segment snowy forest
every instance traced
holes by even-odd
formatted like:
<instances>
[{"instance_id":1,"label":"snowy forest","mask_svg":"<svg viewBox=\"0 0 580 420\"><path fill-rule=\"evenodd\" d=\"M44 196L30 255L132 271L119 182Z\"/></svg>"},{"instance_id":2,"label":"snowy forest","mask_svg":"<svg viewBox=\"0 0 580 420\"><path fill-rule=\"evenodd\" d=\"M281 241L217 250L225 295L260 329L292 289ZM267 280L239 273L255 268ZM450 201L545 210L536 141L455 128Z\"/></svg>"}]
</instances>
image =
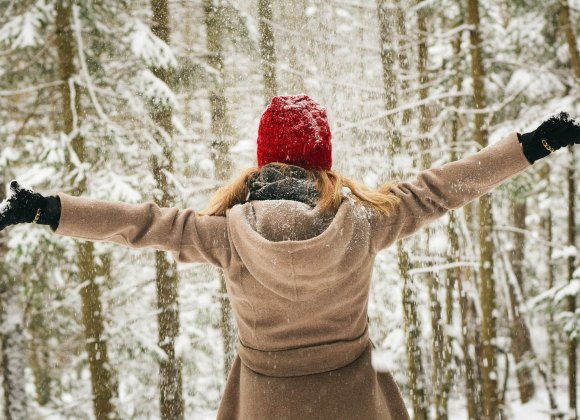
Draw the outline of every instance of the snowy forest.
<instances>
[{"instance_id":1,"label":"snowy forest","mask_svg":"<svg viewBox=\"0 0 580 420\"><path fill-rule=\"evenodd\" d=\"M563 109L580 118L580 0L0 0L0 200L12 179L48 195L61 191L74 195L136 203L152 201L163 207L205 209L214 190L245 168L256 166L256 132L262 111L274 95L306 93L327 108L333 133L334 169L375 189L388 181L412 179L418 171L462 158L514 132L532 131L545 117ZM391 371L414 419L578 419L577 342L580 331L578 229L578 151L570 147L534 164L532 168L377 256L369 305L370 332L375 345L373 366ZM207 265L177 263L165 252L82 241L55 235L45 226L18 225L0 232L0 266L1 410L5 419L214 419L234 353L236 333L222 272Z\"/></svg>"}]
</instances>

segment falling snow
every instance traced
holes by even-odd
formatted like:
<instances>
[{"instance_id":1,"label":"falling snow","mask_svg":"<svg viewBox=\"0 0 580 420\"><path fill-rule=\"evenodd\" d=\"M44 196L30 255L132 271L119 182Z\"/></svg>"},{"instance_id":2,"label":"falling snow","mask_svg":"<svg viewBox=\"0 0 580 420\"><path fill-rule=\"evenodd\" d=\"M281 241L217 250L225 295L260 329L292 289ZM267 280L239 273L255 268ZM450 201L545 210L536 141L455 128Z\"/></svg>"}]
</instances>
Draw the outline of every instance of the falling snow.
<instances>
[{"instance_id":1,"label":"falling snow","mask_svg":"<svg viewBox=\"0 0 580 420\"><path fill-rule=\"evenodd\" d=\"M483 114L483 142L495 145L514 133L534 130L541 122L566 110L580 127L580 93L564 28L571 26L578 37L580 0L569 0L572 24L562 25L547 2L479 1L485 76L484 109L474 109L470 29L461 2L449 0L421 1L296 0L272 3L272 18L259 18L258 2L169 2L167 37L162 29L163 18L146 2L78 2L68 19L76 30L59 30L57 0L6 1L0 15L0 165L4 186L13 178L44 195L62 193L129 203L159 202L172 207L204 210L214 192L243 170L256 166L256 137L262 111L271 98L264 87L268 69L273 70L278 95L308 94L323 106L331 126L333 170L376 190L391 181L410 182L423 171L475 153L483 147L474 133L477 116ZM409 357L423 368L415 391L425 390L425 404L433 414L441 385L433 382L438 330L451 348L448 419L467 419L466 381L468 358L480 369L490 363L480 355L484 312L482 269L493 271L495 335L489 342L498 349L492 378L503 388L506 354L510 363L504 405L504 419L549 419L551 391L559 414L568 412L567 339L580 336L580 317L566 306L580 294L577 244L569 244L568 171L573 161L577 194L579 159L563 149L494 189L491 195L494 228L482 242L479 200L448 213L446 200L433 200L450 189L467 195L476 174L467 172L463 181L403 190L430 215L405 219L405 226L427 226L375 255L368 303L369 331L376 348L371 358L375 370L392 373L411 412L413 408ZM86 347L98 341L85 338L83 314L102 319L102 336L116 394L113 402L119 418L160 418L159 365L173 360L181 370L185 418L214 419L224 390L226 359L233 357L237 326L222 306L227 293L239 288L235 303L253 310L247 277L230 283L224 296L220 272L206 264L175 264L174 254L132 249L99 241L86 248L86 242L54 234L44 226L17 225L2 232L0 295L3 358L0 412L11 402L11 418L94 418L91 372ZM382 219L385 236L397 237L397 225L358 204L353 191L345 187L338 191L352 212L353 226L332 226L332 216L314 217L311 206L289 200L258 204L239 228L251 228L263 239L287 244L312 239L336 228L336 238L352 235L345 255L369 240L368 225ZM156 267L167 264L166 277L176 274L179 280L166 313L178 315L170 331L159 331L160 306ZM338 268L315 259L310 266L295 264L308 280L300 285L301 299L313 291L338 294L320 275L306 276L323 268L337 275ZM277 283L275 274L296 255L275 256L265 248L255 256L254 271L267 266L271 270L264 280L278 295L291 296ZM517 364L513 349L514 313L522 314L534 354ZM320 142L320 121L299 101L284 99L285 109L304 111L301 123ZM526 404L521 401L516 366L530 366L536 392ZM482 160L475 161L473 169L491 177L507 165L523 163L523 154L512 154L488 168ZM231 232L227 229L195 246L207 252L220 248ZM264 23L271 27L275 54L265 57L261 39ZM82 312L90 287L97 289L100 310ZM94 262L91 273L81 272L78 251L81 247ZM481 261L483 244L494 244L493 261ZM280 314L280 328L287 328L298 313ZM259 337L266 321L256 312L254 329ZM0 207L0 219L10 208L10 189ZM422 50L428 54L425 74L420 74ZM386 25L382 28L377 6L383 4ZM426 30L418 28L423 10L427 16ZM76 213L86 227L96 222ZM402 305L410 295L412 312ZM539 368L549 373L547 387ZM106 354L98 351L95 358L102 362ZM424 34L427 49L418 48ZM417 339L408 352L409 337ZM72 35L66 46L61 35ZM549 372L553 353L555 373Z\"/></svg>"}]
</instances>

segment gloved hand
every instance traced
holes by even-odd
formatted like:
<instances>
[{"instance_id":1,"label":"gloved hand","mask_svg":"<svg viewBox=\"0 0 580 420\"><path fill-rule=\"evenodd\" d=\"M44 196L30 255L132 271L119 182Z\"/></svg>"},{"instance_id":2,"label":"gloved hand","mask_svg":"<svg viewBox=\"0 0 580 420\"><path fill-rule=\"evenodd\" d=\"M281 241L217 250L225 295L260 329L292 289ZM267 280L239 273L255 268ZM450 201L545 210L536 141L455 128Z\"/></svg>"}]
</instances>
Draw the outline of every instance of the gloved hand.
<instances>
[{"instance_id":1,"label":"gloved hand","mask_svg":"<svg viewBox=\"0 0 580 420\"><path fill-rule=\"evenodd\" d=\"M580 144L580 125L572 120L566 112L561 113L546 120L535 130L531 132L523 134L518 133L518 138L523 147L523 152L529 162L533 163L537 160L546 156L560 148L569 145L576 144Z\"/></svg>"},{"instance_id":2,"label":"gloved hand","mask_svg":"<svg viewBox=\"0 0 580 420\"><path fill-rule=\"evenodd\" d=\"M61 206L59 198L54 196L45 197L40 194L28 189L21 188L17 181L10 182L10 191L6 200L0 203L0 231L8 226L21 223L36 223L46 225L50 225L55 231L58 226L60 218Z\"/></svg>"}]
</instances>

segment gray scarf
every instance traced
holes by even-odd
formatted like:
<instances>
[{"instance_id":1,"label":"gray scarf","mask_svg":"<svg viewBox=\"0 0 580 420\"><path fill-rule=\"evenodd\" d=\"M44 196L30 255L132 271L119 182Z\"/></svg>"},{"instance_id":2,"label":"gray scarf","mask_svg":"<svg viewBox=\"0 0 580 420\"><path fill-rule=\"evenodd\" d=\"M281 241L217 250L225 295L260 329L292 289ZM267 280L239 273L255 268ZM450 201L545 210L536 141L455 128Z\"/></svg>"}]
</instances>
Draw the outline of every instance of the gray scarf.
<instances>
[{"instance_id":1,"label":"gray scarf","mask_svg":"<svg viewBox=\"0 0 580 420\"><path fill-rule=\"evenodd\" d=\"M250 191L248 200L273 200L278 199L298 201L307 204L311 206L315 206L319 197L315 182L309 179L307 171L302 168L297 166L289 165L283 170L275 165L267 165L249 181L249 187Z\"/></svg>"}]
</instances>

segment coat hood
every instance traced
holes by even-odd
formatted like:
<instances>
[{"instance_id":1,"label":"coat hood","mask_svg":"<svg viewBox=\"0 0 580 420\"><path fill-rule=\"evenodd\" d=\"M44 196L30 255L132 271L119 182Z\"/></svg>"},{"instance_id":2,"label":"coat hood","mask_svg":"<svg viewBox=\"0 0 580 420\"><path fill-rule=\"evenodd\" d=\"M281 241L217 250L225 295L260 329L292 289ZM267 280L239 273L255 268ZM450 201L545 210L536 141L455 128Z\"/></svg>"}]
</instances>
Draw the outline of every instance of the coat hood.
<instances>
[{"instance_id":1,"label":"coat hood","mask_svg":"<svg viewBox=\"0 0 580 420\"><path fill-rule=\"evenodd\" d=\"M309 300L319 293L335 286L359 269L369 252L370 232L370 225L366 208L345 196L336 214L324 215L318 206L312 207L302 202L287 200L252 201L235 206L228 211L228 228L234 249L252 276L265 287L283 298L296 301Z\"/></svg>"}]
</instances>

